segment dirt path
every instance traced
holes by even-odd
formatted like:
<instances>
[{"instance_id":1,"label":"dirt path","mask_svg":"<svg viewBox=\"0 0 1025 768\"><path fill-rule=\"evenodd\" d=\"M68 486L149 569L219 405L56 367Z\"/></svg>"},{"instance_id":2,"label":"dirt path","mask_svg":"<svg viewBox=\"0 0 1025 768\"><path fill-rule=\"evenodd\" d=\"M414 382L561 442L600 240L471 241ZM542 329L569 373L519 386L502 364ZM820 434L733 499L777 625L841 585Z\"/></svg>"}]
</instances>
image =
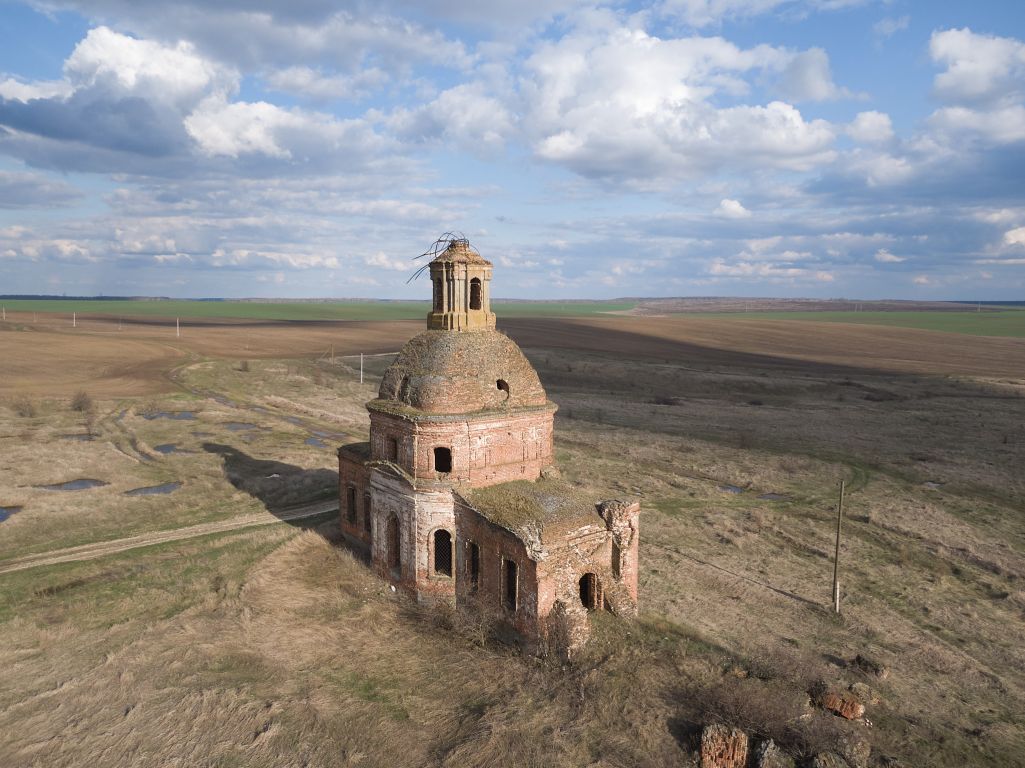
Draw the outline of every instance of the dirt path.
<instances>
[{"instance_id":1,"label":"dirt path","mask_svg":"<svg viewBox=\"0 0 1025 768\"><path fill-rule=\"evenodd\" d=\"M24 556L0 562L0 575L47 565L89 560L138 548L228 531L254 527L281 522L292 522L338 510L338 501L326 501L301 506L287 511L274 514L268 512L256 513L229 519L169 530L153 532L125 538L88 544Z\"/></svg>"}]
</instances>

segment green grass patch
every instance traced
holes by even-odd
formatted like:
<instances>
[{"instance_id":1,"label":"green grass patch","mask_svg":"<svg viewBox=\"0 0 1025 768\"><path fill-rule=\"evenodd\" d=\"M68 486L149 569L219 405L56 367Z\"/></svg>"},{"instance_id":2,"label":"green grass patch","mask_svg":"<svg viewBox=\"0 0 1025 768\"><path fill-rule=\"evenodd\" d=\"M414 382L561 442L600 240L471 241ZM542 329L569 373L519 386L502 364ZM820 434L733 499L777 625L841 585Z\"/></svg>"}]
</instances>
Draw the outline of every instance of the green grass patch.
<instances>
[{"instance_id":1,"label":"green grass patch","mask_svg":"<svg viewBox=\"0 0 1025 768\"><path fill-rule=\"evenodd\" d=\"M240 577L249 567L296 533L300 529L275 525L263 527L257 531L232 531L131 550L92 560L37 567L0 575L0 583L5 599L0 602L0 624L17 616L46 624L69 622L80 628L106 628L125 621L166 619L184 610L214 592L223 591L224 585Z\"/></svg>"},{"instance_id":2,"label":"green grass patch","mask_svg":"<svg viewBox=\"0 0 1025 768\"><path fill-rule=\"evenodd\" d=\"M969 312L917 311L901 312L762 312L718 314L714 317L725 319L756 319L825 322L887 326L986 336L1025 338L1025 310L1005 310L1001 311Z\"/></svg>"}]
</instances>

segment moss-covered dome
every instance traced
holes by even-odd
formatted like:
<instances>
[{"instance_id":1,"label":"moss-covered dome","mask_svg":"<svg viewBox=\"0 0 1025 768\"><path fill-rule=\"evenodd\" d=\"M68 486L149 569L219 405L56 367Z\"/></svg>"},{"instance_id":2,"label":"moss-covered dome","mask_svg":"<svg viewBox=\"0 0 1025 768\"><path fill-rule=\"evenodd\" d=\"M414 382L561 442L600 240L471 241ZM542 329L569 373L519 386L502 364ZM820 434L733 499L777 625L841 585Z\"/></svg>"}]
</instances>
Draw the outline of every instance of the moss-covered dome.
<instances>
[{"instance_id":1,"label":"moss-covered dome","mask_svg":"<svg viewBox=\"0 0 1025 768\"><path fill-rule=\"evenodd\" d=\"M427 413L447 414L470 413L474 411L546 405L547 396L535 371L516 343L496 330L482 330L462 333L429 329L410 340L384 375L379 392L379 401L391 402Z\"/></svg>"}]
</instances>

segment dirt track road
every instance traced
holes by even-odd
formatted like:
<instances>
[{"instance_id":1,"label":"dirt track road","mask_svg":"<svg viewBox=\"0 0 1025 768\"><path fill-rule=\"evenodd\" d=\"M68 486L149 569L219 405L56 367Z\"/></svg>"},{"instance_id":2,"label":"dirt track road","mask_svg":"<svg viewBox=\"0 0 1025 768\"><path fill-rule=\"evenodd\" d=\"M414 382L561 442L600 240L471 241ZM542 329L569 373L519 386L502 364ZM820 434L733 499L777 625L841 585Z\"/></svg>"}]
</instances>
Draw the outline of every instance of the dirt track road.
<instances>
[{"instance_id":1,"label":"dirt track road","mask_svg":"<svg viewBox=\"0 0 1025 768\"><path fill-rule=\"evenodd\" d=\"M293 522L338 510L338 501L326 501L294 508L288 511L274 514L267 512L252 514L229 519L113 540L93 543L57 550L24 556L0 562L0 575L42 566L71 562L89 560L138 548L187 539L211 534L260 526L281 522Z\"/></svg>"}]
</instances>

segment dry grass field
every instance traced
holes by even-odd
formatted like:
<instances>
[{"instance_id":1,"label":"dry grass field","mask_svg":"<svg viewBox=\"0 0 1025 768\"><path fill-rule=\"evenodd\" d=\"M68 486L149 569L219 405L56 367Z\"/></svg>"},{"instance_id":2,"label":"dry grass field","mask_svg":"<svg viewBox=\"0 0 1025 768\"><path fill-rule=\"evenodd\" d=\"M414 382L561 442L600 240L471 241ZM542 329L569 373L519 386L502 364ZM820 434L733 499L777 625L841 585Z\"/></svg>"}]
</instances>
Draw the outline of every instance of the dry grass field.
<instances>
[{"instance_id":1,"label":"dry grass field","mask_svg":"<svg viewBox=\"0 0 1025 768\"><path fill-rule=\"evenodd\" d=\"M641 498L641 618L628 622L597 615L595 640L571 665L523 657L457 615L426 615L375 578L337 543L331 518L307 518L160 542L96 558L0 573L0 765L633 766L694 765L699 726L718 718L779 741L795 756L872 747L869 765L1015 766L1025 751L1025 370L1025 341L866 326L684 317L509 319L502 327L523 345L559 409L556 438L558 460L569 481ZM213 522L273 521L298 504L331 498L336 444L366 436L365 402L390 358L368 356L363 386L352 354L394 351L419 323L211 323L182 330L91 318L74 330L46 317L38 324L10 323L0 331L0 354L13 375L0 378L0 507L22 507L0 523L0 564L34 553ZM820 681L837 688L866 684L869 725L848 723L807 705L807 691ZM828 611L836 492L841 478L848 486L842 567L843 615ZM36 488L83 477L108 484L70 493ZM888 667L882 680L850 664L859 653ZM125 496L125 490L182 482L169 495ZM81 389L91 395L92 409L73 411L70 397Z\"/></svg>"}]
</instances>

